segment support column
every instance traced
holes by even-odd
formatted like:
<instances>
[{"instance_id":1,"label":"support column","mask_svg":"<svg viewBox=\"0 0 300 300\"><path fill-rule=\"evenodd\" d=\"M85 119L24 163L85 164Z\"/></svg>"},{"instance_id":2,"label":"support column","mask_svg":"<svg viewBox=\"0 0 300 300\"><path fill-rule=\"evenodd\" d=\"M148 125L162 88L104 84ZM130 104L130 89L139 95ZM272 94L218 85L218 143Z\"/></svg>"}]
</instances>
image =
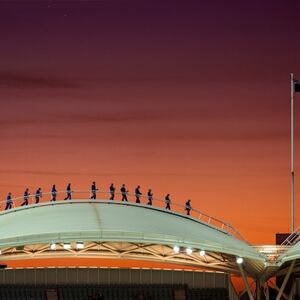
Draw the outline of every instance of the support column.
<instances>
[{"instance_id":1,"label":"support column","mask_svg":"<svg viewBox=\"0 0 300 300\"><path fill-rule=\"evenodd\" d=\"M281 296L282 297L287 300L288 300L288 296L283 292ZM274 285L275 290L278 292L280 291L280 288L276 285Z\"/></svg>"},{"instance_id":2,"label":"support column","mask_svg":"<svg viewBox=\"0 0 300 300\"><path fill-rule=\"evenodd\" d=\"M249 285L244 271L242 265L239 265L239 267L242 277L244 283L247 290L248 295L250 300L254 300L254 298L251 292L250 287Z\"/></svg>"},{"instance_id":3,"label":"support column","mask_svg":"<svg viewBox=\"0 0 300 300\"><path fill-rule=\"evenodd\" d=\"M269 286L267 282L266 295L266 300L269 300Z\"/></svg>"},{"instance_id":4,"label":"support column","mask_svg":"<svg viewBox=\"0 0 300 300\"><path fill-rule=\"evenodd\" d=\"M256 280L256 298L257 300L261 300L261 285L259 280Z\"/></svg>"},{"instance_id":5,"label":"support column","mask_svg":"<svg viewBox=\"0 0 300 300\"><path fill-rule=\"evenodd\" d=\"M276 300L280 300L281 297L284 290L289 279L294 267L296 260L293 260L290 266L289 267L288 271L281 286L278 294L276 298Z\"/></svg>"},{"instance_id":6,"label":"support column","mask_svg":"<svg viewBox=\"0 0 300 300\"><path fill-rule=\"evenodd\" d=\"M288 300L292 300L293 299L294 291L295 293L296 284L296 280L294 280L291 291L290 292L288 298Z\"/></svg>"}]
</instances>

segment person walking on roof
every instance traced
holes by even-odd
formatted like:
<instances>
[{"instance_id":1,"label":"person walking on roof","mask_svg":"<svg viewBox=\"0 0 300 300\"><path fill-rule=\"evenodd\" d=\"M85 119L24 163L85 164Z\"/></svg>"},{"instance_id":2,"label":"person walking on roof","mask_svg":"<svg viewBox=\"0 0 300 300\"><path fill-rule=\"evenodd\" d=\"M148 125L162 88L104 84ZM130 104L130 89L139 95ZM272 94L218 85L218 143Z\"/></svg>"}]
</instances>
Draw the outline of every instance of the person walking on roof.
<instances>
[{"instance_id":1,"label":"person walking on roof","mask_svg":"<svg viewBox=\"0 0 300 300\"><path fill-rule=\"evenodd\" d=\"M187 201L185 204L186 215L190 215L190 210L192 209L191 206L191 202L190 204L191 200L190 199L188 200Z\"/></svg>"},{"instance_id":2,"label":"person walking on roof","mask_svg":"<svg viewBox=\"0 0 300 300\"><path fill-rule=\"evenodd\" d=\"M110 193L111 196L109 200L114 200L115 194L115 188L113 183L112 182L109 189Z\"/></svg>"},{"instance_id":3,"label":"person walking on roof","mask_svg":"<svg viewBox=\"0 0 300 300\"><path fill-rule=\"evenodd\" d=\"M170 194L167 194L165 198L165 202L166 206L165 209L171 210L170 203L171 205Z\"/></svg>"},{"instance_id":4,"label":"person walking on roof","mask_svg":"<svg viewBox=\"0 0 300 300\"><path fill-rule=\"evenodd\" d=\"M35 197L35 203L38 204L40 200L40 197L42 197L42 192L40 187L36 190Z\"/></svg>"},{"instance_id":5,"label":"person walking on roof","mask_svg":"<svg viewBox=\"0 0 300 300\"><path fill-rule=\"evenodd\" d=\"M67 186L66 191L67 195L65 199L63 200L71 200L72 198L71 184L70 182Z\"/></svg>"},{"instance_id":6,"label":"person walking on roof","mask_svg":"<svg viewBox=\"0 0 300 300\"><path fill-rule=\"evenodd\" d=\"M52 187L51 191L51 195L52 197L51 201L56 201L57 192L55 183Z\"/></svg>"},{"instance_id":7,"label":"person walking on roof","mask_svg":"<svg viewBox=\"0 0 300 300\"><path fill-rule=\"evenodd\" d=\"M140 186L137 186L135 190L136 202L136 203L140 203L140 198L142 194L140 190Z\"/></svg>"},{"instance_id":8,"label":"person walking on roof","mask_svg":"<svg viewBox=\"0 0 300 300\"><path fill-rule=\"evenodd\" d=\"M95 181L93 181L91 187L91 199L94 199L95 201L96 197L96 191L99 189L97 189Z\"/></svg>"},{"instance_id":9,"label":"person walking on roof","mask_svg":"<svg viewBox=\"0 0 300 300\"><path fill-rule=\"evenodd\" d=\"M122 201L128 201L127 197L127 193L128 191L126 189L125 184L123 184L120 190L121 192L122 197Z\"/></svg>"},{"instance_id":10,"label":"person walking on roof","mask_svg":"<svg viewBox=\"0 0 300 300\"><path fill-rule=\"evenodd\" d=\"M147 205L148 205L152 206L153 194L151 189L149 189L147 195L148 201Z\"/></svg>"},{"instance_id":11,"label":"person walking on roof","mask_svg":"<svg viewBox=\"0 0 300 300\"><path fill-rule=\"evenodd\" d=\"M22 206L26 205L27 207L28 203L29 195L29 190L27 187L24 193L24 202L20 205Z\"/></svg>"},{"instance_id":12,"label":"person walking on roof","mask_svg":"<svg viewBox=\"0 0 300 300\"><path fill-rule=\"evenodd\" d=\"M6 205L5 210L7 210L12 208L12 203L13 203L12 199L12 195L11 192L9 192L6 198Z\"/></svg>"}]
</instances>

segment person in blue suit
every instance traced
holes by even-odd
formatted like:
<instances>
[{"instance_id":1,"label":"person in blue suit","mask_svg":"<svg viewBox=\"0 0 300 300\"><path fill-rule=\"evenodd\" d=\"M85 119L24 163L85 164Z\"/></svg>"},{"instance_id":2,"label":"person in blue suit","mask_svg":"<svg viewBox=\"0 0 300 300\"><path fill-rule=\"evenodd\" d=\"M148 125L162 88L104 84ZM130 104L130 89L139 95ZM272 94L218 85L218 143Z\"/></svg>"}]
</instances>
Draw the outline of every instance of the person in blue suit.
<instances>
[{"instance_id":1,"label":"person in blue suit","mask_svg":"<svg viewBox=\"0 0 300 300\"><path fill-rule=\"evenodd\" d=\"M136 203L140 203L140 201L141 203L140 198L142 194L140 190L140 186L137 186L135 190L136 202Z\"/></svg>"},{"instance_id":2,"label":"person in blue suit","mask_svg":"<svg viewBox=\"0 0 300 300\"><path fill-rule=\"evenodd\" d=\"M120 190L122 197L122 201L128 201L127 197L127 193L128 191L126 189L125 184L123 184Z\"/></svg>"},{"instance_id":3,"label":"person in blue suit","mask_svg":"<svg viewBox=\"0 0 300 300\"><path fill-rule=\"evenodd\" d=\"M96 186L96 182L94 181L93 180L91 187L91 197L89 198L94 199L96 199L96 191L98 190Z\"/></svg>"},{"instance_id":4,"label":"person in blue suit","mask_svg":"<svg viewBox=\"0 0 300 300\"><path fill-rule=\"evenodd\" d=\"M51 191L51 195L52 197L51 201L56 201L57 192L55 183L52 187Z\"/></svg>"},{"instance_id":5,"label":"person in blue suit","mask_svg":"<svg viewBox=\"0 0 300 300\"><path fill-rule=\"evenodd\" d=\"M27 207L28 203L29 195L29 190L27 187L24 193L24 202L20 205L22 206L26 205Z\"/></svg>"},{"instance_id":6,"label":"person in blue suit","mask_svg":"<svg viewBox=\"0 0 300 300\"><path fill-rule=\"evenodd\" d=\"M70 182L67 186L66 191L67 195L65 199L63 200L71 200L72 198L71 184Z\"/></svg>"},{"instance_id":7,"label":"person in blue suit","mask_svg":"<svg viewBox=\"0 0 300 300\"><path fill-rule=\"evenodd\" d=\"M170 203L171 205L170 194L167 194L165 198L165 202L166 206L165 209L171 210Z\"/></svg>"},{"instance_id":8,"label":"person in blue suit","mask_svg":"<svg viewBox=\"0 0 300 300\"><path fill-rule=\"evenodd\" d=\"M12 194L9 192L6 198L6 205L5 210L11 209L12 207L12 202L13 204L12 198Z\"/></svg>"},{"instance_id":9,"label":"person in blue suit","mask_svg":"<svg viewBox=\"0 0 300 300\"><path fill-rule=\"evenodd\" d=\"M42 191L40 187L36 190L35 197L35 203L38 204L40 200L40 197L42 197Z\"/></svg>"},{"instance_id":10,"label":"person in blue suit","mask_svg":"<svg viewBox=\"0 0 300 300\"><path fill-rule=\"evenodd\" d=\"M191 200L187 200L185 204L185 208L187 216L188 215L190 215L191 206L191 202L190 204Z\"/></svg>"},{"instance_id":11,"label":"person in blue suit","mask_svg":"<svg viewBox=\"0 0 300 300\"><path fill-rule=\"evenodd\" d=\"M109 200L114 200L115 194L115 189L117 188L115 188L113 183L111 184L109 189L110 193L111 196Z\"/></svg>"},{"instance_id":12,"label":"person in blue suit","mask_svg":"<svg viewBox=\"0 0 300 300\"><path fill-rule=\"evenodd\" d=\"M152 206L153 194L151 189L149 189L147 195L148 201L147 205L148 205Z\"/></svg>"}]
</instances>

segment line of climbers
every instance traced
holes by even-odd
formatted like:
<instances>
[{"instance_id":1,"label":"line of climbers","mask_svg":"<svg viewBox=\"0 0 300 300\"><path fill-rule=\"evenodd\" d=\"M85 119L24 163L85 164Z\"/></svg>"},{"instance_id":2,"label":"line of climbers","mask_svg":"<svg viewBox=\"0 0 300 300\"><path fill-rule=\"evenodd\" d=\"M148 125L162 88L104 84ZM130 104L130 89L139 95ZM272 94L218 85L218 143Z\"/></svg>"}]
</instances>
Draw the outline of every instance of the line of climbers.
<instances>
[{"instance_id":1,"label":"line of climbers","mask_svg":"<svg viewBox=\"0 0 300 300\"><path fill-rule=\"evenodd\" d=\"M122 201L128 201L127 196L129 192L126 188L125 184L123 184L120 189L120 192L122 197ZM6 198L6 205L5 210L11 209L13 204L12 194L9 192ZM63 200L72 200L72 194L73 192L71 188L71 183L68 183L66 190L66 196ZM96 199L96 193L99 189L96 187L96 183L97 182L93 181L91 187L91 194L90 199ZM34 195L35 199L35 204L38 204L42 195L42 190L39 186ZM113 183L109 186L109 192L110 196L109 200L114 200L115 196L115 191L116 189ZM29 189L30 188L26 188L24 195L24 201L20 206L28 205L28 201L30 196ZM170 194L165 195L165 209L171 210L171 203ZM137 186L135 190L136 203L141 203L140 199L142 195L140 190L140 186ZM56 201L57 193L56 185L55 184L52 186L51 193L52 199L49 201ZM153 193L150 188L147 193L148 205L152 206L153 197ZM187 215L190 215L191 207L191 200L187 200L185 204L185 210Z\"/></svg>"}]
</instances>

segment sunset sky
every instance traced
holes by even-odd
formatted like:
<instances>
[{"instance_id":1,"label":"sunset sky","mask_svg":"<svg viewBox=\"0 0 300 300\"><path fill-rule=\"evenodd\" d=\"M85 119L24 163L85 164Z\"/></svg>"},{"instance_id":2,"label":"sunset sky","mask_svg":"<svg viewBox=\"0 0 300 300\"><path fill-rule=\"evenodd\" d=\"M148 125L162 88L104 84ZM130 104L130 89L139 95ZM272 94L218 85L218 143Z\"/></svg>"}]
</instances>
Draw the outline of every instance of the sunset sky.
<instances>
[{"instance_id":1,"label":"sunset sky","mask_svg":"<svg viewBox=\"0 0 300 300\"><path fill-rule=\"evenodd\" d=\"M256 244L274 243L275 232L289 232L290 225L290 72L295 72L300 80L300 4L299 0L235 1L162 1L106 0L100 1L29 1L0 1L0 140L0 197L4 200L8 191L19 197L28 185L32 193L40 185L46 193L54 182L60 190L70 181L75 189L88 189L94 179L102 191L107 189L112 181L119 188L124 182L131 192L139 184L143 193L151 187L156 197L163 197L169 192L173 201L183 203L190 197L193 207L215 217L228 221L238 228L247 240ZM296 128L295 176L296 188L296 226L300 225L300 92L295 99Z\"/></svg>"}]
</instances>

